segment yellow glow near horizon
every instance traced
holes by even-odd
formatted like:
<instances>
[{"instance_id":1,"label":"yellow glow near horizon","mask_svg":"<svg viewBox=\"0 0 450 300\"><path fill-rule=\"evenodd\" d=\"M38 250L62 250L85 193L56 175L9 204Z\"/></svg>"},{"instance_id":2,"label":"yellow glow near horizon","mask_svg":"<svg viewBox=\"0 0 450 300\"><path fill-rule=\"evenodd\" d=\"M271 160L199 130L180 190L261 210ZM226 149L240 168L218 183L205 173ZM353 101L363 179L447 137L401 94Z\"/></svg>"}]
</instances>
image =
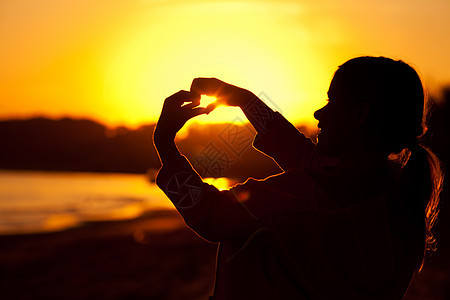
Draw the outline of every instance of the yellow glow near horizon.
<instances>
[{"instance_id":1,"label":"yellow glow near horizon","mask_svg":"<svg viewBox=\"0 0 450 300\"><path fill-rule=\"evenodd\" d=\"M428 2L401 0L394 3L382 1L367 10L367 4L357 0L327 1L255 0L228 1L212 0L179 0L163 1L141 0L63 0L4 1L0 5L0 66L0 118L25 117L33 115L85 117L96 119L110 125L136 126L157 121L165 98L182 89L188 90L194 77L214 77L249 90L262 97L267 104L280 111L292 122L314 125L313 112L323 104L331 77L337 66L349 58L361 55L382 55L400 58L412 63L423 73L426 80L441 84L450 81L450 41L446 38L450 33L450 19L446 17L450 3L443 0L432 0ZM246 119L237 108L220 107L208 115L195 118L194 122L229 122L238 117Z\"/></svg>"},{"instance_id":2,"label":"yellow glow near horizon","mask_svg":"<svg viewBox=\"0 0 450 300\"><path fill-rule=\"evenodd\" d=\"M258 3L254 2L242 3L213 2L178 6L166 10L164 15L169 17L156 20L158 27L150 26L125 39L109 62L105 92L105 97L119 106L111 114L120 115L133 123L142 122L143 112L147 112L147 116L156 119L164 99L180 89L188 89L192 80L196 77L216 77L227 82L252 90L257 95L263 92L270 100L269 106L274 106L286 114L289 119L308 123L314 122L311 114L319 107L318 101L325 99L330 71L317 68L319 61L315 54L304 41L292 38L298 32L306 37L309 33L301 28L287 29L279 24L286 12L275 8L291 9L293 14L302 9L300 5L292 4L287 8L280 4L269 2ZM238 109L221 107L209 115L196 118L197 122L229 122L238 116L245 119ZM227 14L230 10L234 11L232 23ZM258 9L259 14L250 14L254 9ZM307 70L307 76L301 74Z\"/></svg>"},{"instance_id":3,"label":"yellow glow near horizon","mask_svg":"<svg viewBox=\"0 0 450 300\"><path fill-rule=\"evenodd\" d=\"M213 185L218 189L221 190L226 190L230 189L235 182L234 182L228 178L222 177L218 177L220 178L203 178L202 180L206 183Z\"/></svg>"}]
</instances>

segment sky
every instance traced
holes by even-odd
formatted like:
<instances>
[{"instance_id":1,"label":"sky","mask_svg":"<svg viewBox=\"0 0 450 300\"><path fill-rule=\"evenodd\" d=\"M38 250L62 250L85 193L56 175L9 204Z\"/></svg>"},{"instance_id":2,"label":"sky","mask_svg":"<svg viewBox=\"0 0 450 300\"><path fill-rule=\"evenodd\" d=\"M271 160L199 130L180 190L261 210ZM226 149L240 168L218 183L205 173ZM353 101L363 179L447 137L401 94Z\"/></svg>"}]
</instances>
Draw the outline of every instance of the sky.
<instances>
[{"instance_id":1,"label":"sky","mask_svg":"<svg viewBox=\"0 0 450 300\"><path fill-rule=\"evenodd\" d=\"M381 0L373 1L351 0L304 0L294 1L272 0L224 1L204 0L189 1L139 0L1 0L0 5L0 119L34 117L32 116L90 118L111 126L125 125L130 127L156 122L165 98L182 89L188 89L194 77L216 77L229 83L249 89L294 123L314 126L313 112L325 103L329 83L337 67L350 58L363 55L386 56L403 60L417 68L431 94L436 93L441 86L450 84L450 0ZM198 117L199 122L229 122L244 117L236 108L220 107L207 116Z\"/></svg>"}]
</instances>

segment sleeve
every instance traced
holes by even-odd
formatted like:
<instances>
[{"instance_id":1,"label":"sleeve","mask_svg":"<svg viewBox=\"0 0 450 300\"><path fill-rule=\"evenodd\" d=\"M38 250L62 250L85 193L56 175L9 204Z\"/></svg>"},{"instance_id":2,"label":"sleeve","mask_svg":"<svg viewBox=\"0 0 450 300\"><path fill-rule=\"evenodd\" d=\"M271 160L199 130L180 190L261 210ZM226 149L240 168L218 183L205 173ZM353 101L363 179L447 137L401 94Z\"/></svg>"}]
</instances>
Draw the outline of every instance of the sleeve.
<instances>
[{"instance_id":1,"label":"sleeve","mask_svg":"<svg viewBox=\"0 0 450 300\"><path fill-rule=\"evenodd\" d=\"M163 166L157 175L156 182L159 188L161 188L174 205L183 218L187 225L203 238L210 241L222 241L233 237L250 235L261 227L259 220L249 212L239 199L237 199L232 191L220 191L212 185L204 183L185 157L180 155L175 157Z\"/></svg>"},{"instance_id":2,"label":"sleeve","mask_svg":"<svg viewBox=\"0 0 450 300\"><path fill-rule=\"evenodd\" d=\"M304 212L317 210L317 205L315 200L314 189L315 183L313 179L300 169L291 169L283 173L272 176L262 180L257 180L250 177L245 183L236 185L230 190L235 196L255 218L260 220L269 216L285 213L291 211L300 211Z\"/></svg>"},{"instance_id":3,"label":"sleeve","mask_svg":"<svg viewBox=\"0 0 450 300\"><path fill-rule=\"evenodd\" d=\"M259 131L254 140L253 145L259 151L273 158L276 163L284 170L287 170L294 167L306 168L315 154L315 147L314 143L300 132L288 121L279 113L277 111L274 118L263 133Z\"/></svg>"},{"instance_id":4,"label":"sleeve","mask_svg":"<svg viewBox=\"0 0 450 300\"><path fill-rule=\"evenodd\" d=\"M290 170L282 174L272 176L263 180L248 179L245 183L239 184L227 191L220 191L213 186L202 182L201 178L193 169L186 158L181 155L164 164L157 176L156 182L172 202L185 221L187 225L199 235L209 241L221 241L240 236L248 236L262 227L261 220L267 216L293 210L309 211L317 209L313 195L313 182L309 176L301 176L298 169Z\"/></svg>"},{"instance_id":5,"label":"sleeve","mask_svg":"<svg viewBox=\"0 0 450 300\"><path fill-rule=\"evenodd\" d=\"M315 144L308 138L298 130L277 111L271 123L266 128L265 132L258 132L254 140L253 145L257 150L269 156L285 171L293 168L297 168L303 170L308 169L312 169L316 170L336 165L338 161L337 159L318 154L315 148Z\"/></svg>"}]
</instances>

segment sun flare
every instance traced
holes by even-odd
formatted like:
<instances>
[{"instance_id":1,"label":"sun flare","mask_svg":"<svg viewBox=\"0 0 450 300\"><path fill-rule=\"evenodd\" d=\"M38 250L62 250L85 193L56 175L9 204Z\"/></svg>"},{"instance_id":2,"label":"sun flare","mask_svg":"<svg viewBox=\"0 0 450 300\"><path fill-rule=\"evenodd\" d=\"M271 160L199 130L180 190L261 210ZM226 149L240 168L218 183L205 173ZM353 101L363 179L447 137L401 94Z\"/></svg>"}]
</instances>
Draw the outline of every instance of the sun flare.
<instances>
[{"instance_id":1,"label":"sun flare","mask_svg":"<svg viewBox=\"0 0 450 300\"><path fill-rule=\"evenodd\" d=\"M213 96L201 95L200 104L201 107L206 107L211 104L217 101L217 98Z\"/></svg>"}]
</instances>

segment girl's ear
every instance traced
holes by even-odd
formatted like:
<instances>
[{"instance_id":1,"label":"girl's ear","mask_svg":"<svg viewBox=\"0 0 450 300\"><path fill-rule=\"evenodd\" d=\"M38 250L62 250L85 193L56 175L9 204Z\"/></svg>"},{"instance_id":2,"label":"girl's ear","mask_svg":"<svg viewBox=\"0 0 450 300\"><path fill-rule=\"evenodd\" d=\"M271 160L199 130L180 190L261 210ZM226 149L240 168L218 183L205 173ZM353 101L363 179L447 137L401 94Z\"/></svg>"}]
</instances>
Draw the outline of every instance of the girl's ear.
<instances>
[{"instance_id":1,"label":"girl's ear","mask_svg":"<svg viewBox=\"0 0 450 300\"><path fill-rule=\"evenodd\" d=\"M356 128L362 127L365 123L366 124L371 112L371 107L369 103L365 102L360 102L362 103L359 103L357 108L355 112L354 119L354 124Z\"/></svg>"}]
</instances>

